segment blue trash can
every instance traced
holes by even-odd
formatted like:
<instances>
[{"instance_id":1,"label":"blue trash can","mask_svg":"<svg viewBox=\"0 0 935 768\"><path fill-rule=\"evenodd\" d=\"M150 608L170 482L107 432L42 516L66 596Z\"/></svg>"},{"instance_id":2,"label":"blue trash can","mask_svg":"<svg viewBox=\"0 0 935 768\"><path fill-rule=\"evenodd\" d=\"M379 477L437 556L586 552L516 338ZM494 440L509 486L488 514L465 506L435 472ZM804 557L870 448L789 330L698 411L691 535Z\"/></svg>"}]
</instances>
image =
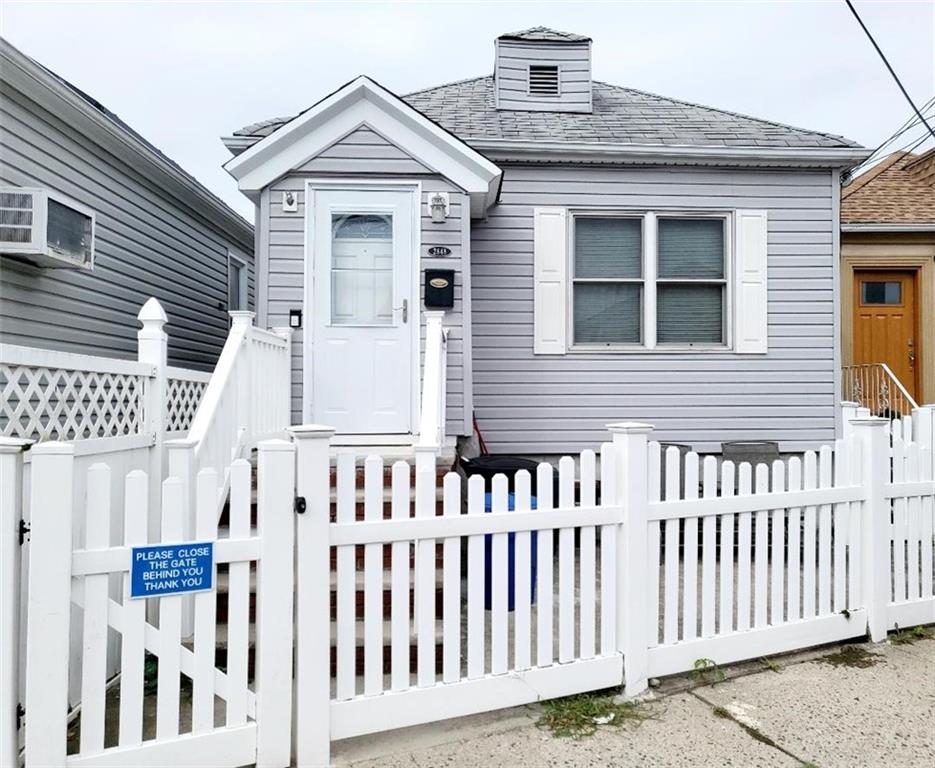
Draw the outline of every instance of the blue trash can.
<instances>
[{"instance_id":1,"label":"blue trash can","mask_svg":"<svg viewBox=\"0 0 935 768\"><path fill-rule=\"evenodd\" d=\"M515 545L516 533L511 531L508 535L508 562L507 566L508 588L507 606L509 611L513 611L515 607ZM493 563L492 534L486 534L485 539L485 610L492 610L492 567ZM531 603L535 603L536 599L537 549L537 531L532 531L530 538L530 569ZM492 510L492 495L488 492L485 496L485 512L489 514ZM512 512L515 508L514 493L508 493L508 509ZM530 507L534 510L538 507L536 497L531 497Z\"/></svg>"}]
</instances>

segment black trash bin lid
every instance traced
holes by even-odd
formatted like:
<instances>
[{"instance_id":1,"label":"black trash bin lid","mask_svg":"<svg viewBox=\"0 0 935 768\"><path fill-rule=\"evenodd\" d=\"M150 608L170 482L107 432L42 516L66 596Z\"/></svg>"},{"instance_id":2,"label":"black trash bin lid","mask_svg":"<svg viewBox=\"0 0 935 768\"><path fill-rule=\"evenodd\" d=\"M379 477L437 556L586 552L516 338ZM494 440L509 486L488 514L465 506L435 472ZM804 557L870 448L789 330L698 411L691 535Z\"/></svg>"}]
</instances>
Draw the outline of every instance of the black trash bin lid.
<instances>
[{"instance_id":1,"label":"black trash bin lid","mask_svg":"<svg viewBox=\"0 0 935 768\"><path fill-rule=\"evenodd\" d=\"M497 472L510 473L525 469L534 472L539 464L533 460L516 455L496 454L486 454L471 459L465 458L461 459L463 465L468 474L475 472Z\"/></svg>"}]
</instances>

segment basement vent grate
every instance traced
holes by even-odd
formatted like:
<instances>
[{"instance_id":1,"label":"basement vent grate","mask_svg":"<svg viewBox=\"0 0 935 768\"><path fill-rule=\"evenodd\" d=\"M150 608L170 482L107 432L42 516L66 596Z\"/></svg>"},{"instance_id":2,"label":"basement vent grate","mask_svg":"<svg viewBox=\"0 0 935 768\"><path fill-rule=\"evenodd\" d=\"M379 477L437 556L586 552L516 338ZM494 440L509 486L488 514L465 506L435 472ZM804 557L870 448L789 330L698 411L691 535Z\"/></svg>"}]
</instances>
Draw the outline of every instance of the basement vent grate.
<instances>
[{"instance_id":1,"label":"basement vent grate","mask_svg":"<svg viewBox=\"0 0 935 768\"><path fill-rule=\"evenodd\" d=\"M559 95L559 69L557 65L529 65L529 94L540 96L555 96Z\"/></svg>"}]
</instances>

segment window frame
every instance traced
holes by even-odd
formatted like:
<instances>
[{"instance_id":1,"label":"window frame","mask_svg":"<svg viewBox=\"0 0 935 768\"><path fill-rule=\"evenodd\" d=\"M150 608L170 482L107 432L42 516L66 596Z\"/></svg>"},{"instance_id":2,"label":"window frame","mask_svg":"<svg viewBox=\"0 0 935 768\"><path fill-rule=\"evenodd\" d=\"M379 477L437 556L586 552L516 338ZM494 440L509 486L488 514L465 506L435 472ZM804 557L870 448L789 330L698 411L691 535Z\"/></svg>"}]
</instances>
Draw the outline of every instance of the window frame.
<instances>
[{"instance_id":1,"label":"window frame","mask_svg":"<svg viewBox=\"0 0 935 768\"><path fill-rule=\"evenodd\" d=\"M226 286L227 311L249 311L249 266L246 258L228 249L227 279ZM230 306L232 267L233 262L241 269L242 283L239 287L238 293L241 306L235 309Z\"/></svg>"},{"instance_id":2,"label":"window frame","mask_svg":"<svg viewBox=\"0 0 935 768\"><path fill-rule=\"evenodd\" d=\"M567 279L567 351L575 353L673 353L682 352L713 353L733 351L733 308L734 274L733 211L719 209L713 210L575 209L569 210ZM601 279L575 278L575 223L577 218L639 218L642 222L642 276L640 280L620 278L606 279L605 282L634 282L642 284L641 329L641 340L639 344L629 343L576 343L574 333L574 285L581 282L600 282ZM724 230L724 278L658 278L658 219L693 219L722 219ZM657 287L658 283L679 284L718 284L723 286L722 323L724 342L697 344L679 342L657 343Z\"/></svg>"}]
</instances>

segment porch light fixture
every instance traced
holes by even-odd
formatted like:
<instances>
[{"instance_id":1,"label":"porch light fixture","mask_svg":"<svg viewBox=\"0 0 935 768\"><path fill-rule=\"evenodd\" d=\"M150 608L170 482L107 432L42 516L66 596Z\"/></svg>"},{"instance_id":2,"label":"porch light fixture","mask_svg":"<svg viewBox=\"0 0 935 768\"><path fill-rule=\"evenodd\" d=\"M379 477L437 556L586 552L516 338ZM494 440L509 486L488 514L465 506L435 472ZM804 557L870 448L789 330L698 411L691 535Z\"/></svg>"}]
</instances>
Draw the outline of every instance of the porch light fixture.
<instances>
[{"instance_id":1,"label":"porch light fixture","mask_svg":"<svg viewBox=\"0 0 935 768\"><path fill-rule=\"evenodd\" d=\"M432 222L437 224L445 221L449 212L450 205L449 200L449 196L447 192L436 192L430 197L429 204Z\"/></svg>"}]
</instances>

